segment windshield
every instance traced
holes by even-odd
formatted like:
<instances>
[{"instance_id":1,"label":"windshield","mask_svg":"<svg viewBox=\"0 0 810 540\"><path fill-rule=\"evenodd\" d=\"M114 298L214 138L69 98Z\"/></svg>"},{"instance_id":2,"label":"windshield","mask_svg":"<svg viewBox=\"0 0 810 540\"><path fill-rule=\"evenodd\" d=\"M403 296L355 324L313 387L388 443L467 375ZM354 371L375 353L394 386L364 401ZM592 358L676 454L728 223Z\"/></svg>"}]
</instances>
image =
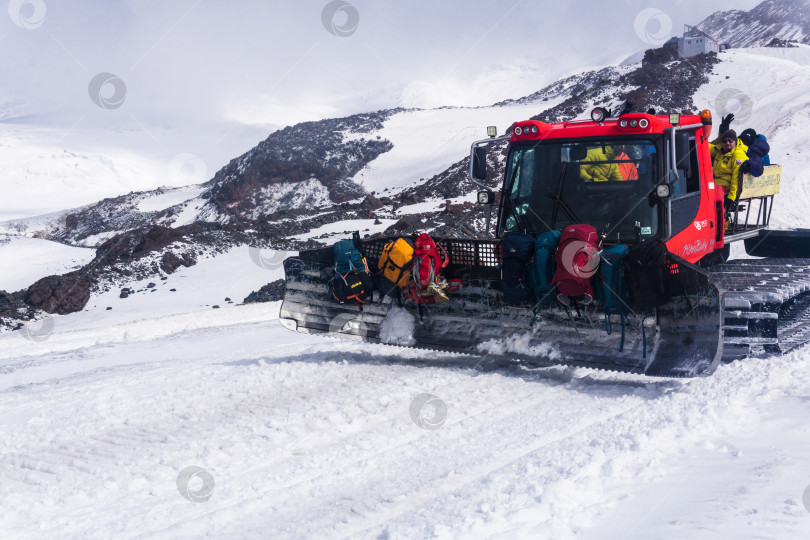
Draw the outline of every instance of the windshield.
<instances>
[{"instance_id":1,"label":"windshield","mask_svg":"<svg viewBox=\"0 0 810 540\"><path fill-rule=\"evenodd\" d=\"M585 142L545 143L512 147L508 158L500 232L518 231L537 234L553 229L559 230L570 224L582 223L594 226L600 233L607 232L609 242L635 239L635 223L639 224L641 235L645 237L655 235L658 221L657 206L651 204L650 194L659 180L656 148L652 141L635 139Z\"/></svg>"}]
</instances>

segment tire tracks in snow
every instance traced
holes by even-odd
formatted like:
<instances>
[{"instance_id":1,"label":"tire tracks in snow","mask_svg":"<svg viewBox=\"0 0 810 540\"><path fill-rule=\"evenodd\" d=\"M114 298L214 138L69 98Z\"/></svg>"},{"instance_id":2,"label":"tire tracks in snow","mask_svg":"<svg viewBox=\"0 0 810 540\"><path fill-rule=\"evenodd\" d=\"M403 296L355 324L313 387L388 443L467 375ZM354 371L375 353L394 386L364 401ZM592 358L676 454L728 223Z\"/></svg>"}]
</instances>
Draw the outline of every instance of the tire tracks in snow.
<instances>
[{"instance_id":1,"label":"tire tracks in snow","mask_svg":"<svg viewBox=\"0 0 810 540\"><path fill-rule=\"evenodd\" d=\"M260 506L272 501L273 495L284 491L285 499L304 497L312 504L312 491L335 486L339 493L341 485L354 485L356 478L374 478L377 471L384 470L387 475L399 467L411 467L418 459L418 454L425 452L436 452L435 441L428 441L430 437L436 438L436 432L423 432L418 437L406 437L387 446L382 450L339 462L329 462L328 470L302 478L296 478L295 482L282 485L275 484L274 488L255 495L263 502ZM479 437L474 433L487 432L494 425L504 425L506 420L517 417L519 425L532 415L530 411L549 405L550 397L542 392L554 387L543 386L538 393L537 384L544 382L543 378L525 384L527 389L522 395L510 394L504 399L473 411L458 420L446 423L442 428L442 432L466 430L470 441ZM490 448L477 448L480 457L475 459L486 463L472 467L476 472L445 481L446 487L442 490L442 494L456 489L509 464L523 456L564 440L592 426L622 414L628 410L628 404L624 403L613 407L604 415L582 422L570 424L571 417L566 417L564 429L554 435L542 437L505 453L510 457L493 459L485 456L492 453ZM425 504L436 497L417 496L418 504L397 503L394 508L368 509L372 514L400 515ZM317 521L330 506L329 501L340 500L341 496L329 488L317 497L323 503L314 505L313 518L304 522ZM420 494L418 481L403 492L385 495L387 499ZM478 376L466 381L469 388L454 388L454 393L460 395L481 384ZM641 406L646 402L645 396L650 390L643 389L632 394L631 398L639 398L638 402L630 404L629 408ZM553 400L572 394L568 384L559 384ZM591 396L575 393L585 401L590 401ZM362 531L367 526L359 525L353 528ZM493 437L484 435L484 440L491 442ZM374 518L375 523L388 518ZM451 464L453 459L441 458ZM289 512L301 512L296 507ZM446 439L438 439L443 446ZM408 477L404 473L394 477ZM406 450L405 455L400 455L400 450ZM335 476L331 471L341 471Z\"/></svg>"}]
</instances>

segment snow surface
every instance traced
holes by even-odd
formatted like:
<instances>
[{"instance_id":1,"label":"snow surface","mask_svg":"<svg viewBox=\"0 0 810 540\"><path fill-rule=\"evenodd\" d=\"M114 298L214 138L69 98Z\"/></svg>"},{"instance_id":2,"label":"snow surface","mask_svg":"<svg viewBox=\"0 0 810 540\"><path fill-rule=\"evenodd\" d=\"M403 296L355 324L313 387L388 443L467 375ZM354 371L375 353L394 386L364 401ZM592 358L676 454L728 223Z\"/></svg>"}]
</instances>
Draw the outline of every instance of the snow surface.
<instances>
[{"instance_id":1,"label":"snow surface","mask_svg":"<svg viewBox=\"0 0 810 540\"><path fill-rule=\"evenodd\" d=\"M535 368L492 359L338 341L288 332L277 323L278 303L189 310L205 290L215 299L230 291L227 278L243 273L261 282L245 250L236 250L202 265L194 275L172 276L161 290L124 299L94 299L95 309L54 319L53 330L34 342L17 332L0 334L0 529L5 537L211 536L281 538L746 538L803 538L810 534L810 518L801 498L808 485L806 449L810 446L810 348L777 358L723 364L711 378L687 381L654 379L569 368ZM189 295L175 306L163 288L180 283ZM180 474L190 466L198 476L186 484ZM103 311L105 302L115 302L112 312Z\"/></svg>"},{"instance_id":2,"label":"snow surface","mask_svg":"<svg viewBox=\"0 0 810 540\"><path fill-rule=\"evenodd\" d=\"M373 132L370 136L379 136L392 142L393 150L382 154L354 176L353 180L372 192L380 194L391 190L395 191L417 185L446 169L449 165L462 159L469 154L472 141L486 139L486 125L496 125L500 134L504 132L515 122L531 117L540 110L555 106L558 101L550 100L540 104L501 107L457 108L406 111L391 116L380 130ZM368 133L357 136L369 137Z\"/></svg>"},{"instance_id":3,"label":"snow surface","mask_svg":"<svg viewBox=\"0 0 810 540\"><path fill-rule=\"evenodd\" d=\"M234 124L221 124L182 128L169 126L147 127L133 119L132 126L112 130L78 121L71 130L36 124L34 119L0 122L0 167L4 172L0 181L4 201L0 208L0 221L31 217L94 203L104 198L118 196L134 191L143 191L165 186L174 187L205 182L232 158L248 150L270 134L267 128Z\"/></svg>"},{"instance_id":4,"label":"snow surface","mask_svg":"<svg viewBox=\"0 0 810 540\"><path fill-rule=\"evenodd\" d=\"M400 207L396 210L396 214L403 216L437 211L446 203L447 199L435 198L428 199L423 202ZM459 197L449 199L450 204L459 204L467 202L477 202L477 193L470 193Z\"/></svg>"},{"instance_id":5,"label":"snow surface","mask_svg":"<svg viewBox=\"0 0 810 540\"><path fill-rule=\"evenodd\" d=\"M415 343L414 334L416 320L413 314L406 309L397 307L392 307L380 325L380 341L385 344L394 345L410 346Z\"/></svg>"},{"instance_id":6,"label":"snow surface","mask_svg":"<svg viewBox=\"0 0 810 540\"><path fill-rule=\"evenodd\" d=\"M311 238L323 244L331 244L338 240L350 235L355 231L359 231L362 236L382 232L395 223L397 220L380 218L379 224L375 224L375 219L362 219L346 220L327 224L298 235L290 236L291 239L304 240Z\"/></svg>"},{"instance_id":7,"label":"snow surface","mask_svg":"<svg viewBox=\"0 0 810 540\"><path fill-rule=\"evenodd\" d=\"M148 212L159 211L176 205L189 200L197 198L206 189L201 187L188 187L175 190L168 191L162 194L152 196L141 200L137 206L138 211L143 212Z\"/></svg>"},{"instance_id":8,"label":"snow surface","mask_svg":"<svg viewBox=\"0 0 810 540\"><path fill-rule=\"evenodd\" d=\"M11 237L0 234L0 290L11 292L26 288L39 279L50 275L66 273L79 268L90 262L95 256L95 249L73 247L46 240L20 237Z\"/></svg>"}]
</instances>

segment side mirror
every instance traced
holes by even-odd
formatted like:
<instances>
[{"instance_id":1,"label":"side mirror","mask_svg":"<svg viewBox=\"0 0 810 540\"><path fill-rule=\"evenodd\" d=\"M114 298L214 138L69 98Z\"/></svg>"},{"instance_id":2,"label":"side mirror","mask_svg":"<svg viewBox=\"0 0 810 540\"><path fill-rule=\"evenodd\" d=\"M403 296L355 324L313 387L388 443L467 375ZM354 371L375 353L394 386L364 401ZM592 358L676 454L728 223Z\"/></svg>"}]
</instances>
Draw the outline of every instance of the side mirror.
<instances>
[{"instance_id":1,"label":"side mirror","mask_svg":"<svg viewBox=\"0 0 810 540\"><path fill-rule=\"evenodd\" d=\"M677 132L675 136L676 157L677 161L676 168L679 170L687 170L691 168L691 160L689 138L689 134L686 132Z\"/></svg>"},{"instance_id":2,"label":"side mirror","mask_svg":"<svg viewBox=\"0 0 810 540\"><path fill-rule=\"evenodd\" d=\"M490 205L494 203L495 197L493 192L488 190L487 190L477 192L477 200L479 204L485 205Z\"/></svg>"},{"instance_id":3,"label":"side mirror","mask_svg":"<svg viewBox=\"0 0 810 540\"><path fill-rule=\"evenodd\" d=\"M473 178L480 180L486 180L486 169L487 151L485 146L478 146L474 148L473 159Z\"/></svg>"}]
</instances>

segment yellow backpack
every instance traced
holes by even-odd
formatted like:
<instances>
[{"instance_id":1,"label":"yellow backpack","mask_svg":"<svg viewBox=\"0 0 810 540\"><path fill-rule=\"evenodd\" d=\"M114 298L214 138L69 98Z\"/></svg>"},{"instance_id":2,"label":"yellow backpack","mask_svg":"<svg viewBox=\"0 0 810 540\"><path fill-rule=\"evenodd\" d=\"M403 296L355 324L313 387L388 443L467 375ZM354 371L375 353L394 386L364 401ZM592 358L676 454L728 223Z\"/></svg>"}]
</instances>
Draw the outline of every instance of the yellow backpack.
<instances>
[{"instance_id":1,"label":"yellow backpack","mask_svg":"<svg viewBox=\"0 0 810 540\"><path fill-rule=\"evenodd\" d=\"M414 259L415 251L412 239L400 237L387 243L384 247L378 263L378 288L384 294L397 297L400 289L408 288Z\"/></svg>"}]
</instances>

